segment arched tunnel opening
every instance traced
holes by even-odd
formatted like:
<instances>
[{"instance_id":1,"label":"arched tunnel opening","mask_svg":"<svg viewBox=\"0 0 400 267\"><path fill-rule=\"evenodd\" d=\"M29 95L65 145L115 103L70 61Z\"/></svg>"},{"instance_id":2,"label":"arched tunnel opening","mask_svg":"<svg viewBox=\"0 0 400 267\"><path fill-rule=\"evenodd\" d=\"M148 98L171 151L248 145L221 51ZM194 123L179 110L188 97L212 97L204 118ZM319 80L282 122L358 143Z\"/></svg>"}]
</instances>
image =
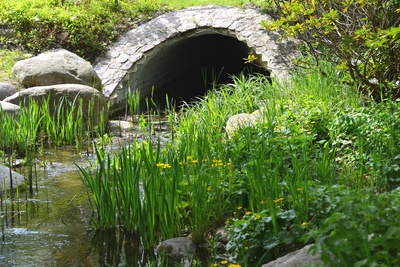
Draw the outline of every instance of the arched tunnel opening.
<instances>
[{"instance_id":1,"label":"arched tunnel opening","mask_svg":"<svg viewBox=\"0 0 400 267\"><path fill-rule=\"evenodd\" d=\"M191 103L195 99L203 97L208 90L215 88L215 85L231 83L233 76L255 74L270 76L270 72L262 66L260 56L255 55L253 50L248 47L246 43L240 41L236 38L211 31L192 34L186 38L182 38L174 42L161 48L137 70L130 80L130 88L134 88L141 93L141 98L151 97L151 103L156 105L159 110L165 110L166 100L168 96L168 101L178 108L185 103ZM250 63L245 61L252 53L258 58ZM148 106L148 101L143 100L141 104L141 109L145 111Z\"/></svg>"}]
</instances>

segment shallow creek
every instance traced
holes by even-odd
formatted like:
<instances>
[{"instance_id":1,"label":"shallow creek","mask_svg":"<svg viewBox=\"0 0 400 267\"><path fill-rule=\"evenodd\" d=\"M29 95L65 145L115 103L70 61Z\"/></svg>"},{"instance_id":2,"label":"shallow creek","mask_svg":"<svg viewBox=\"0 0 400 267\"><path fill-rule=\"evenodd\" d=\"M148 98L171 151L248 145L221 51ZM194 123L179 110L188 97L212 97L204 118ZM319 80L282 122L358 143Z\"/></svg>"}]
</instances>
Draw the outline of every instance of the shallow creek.
<instances>
[{"instance_id":1,"label":"shallow creek","mask_svg":"<svg viewBox=\"0 0 400 267\"><path fill-rule=\"evenodd\" d=\"M62 149L58 148L44 152L40 159L43 166L37 166L37 188L32 196L25 192L19 192L18 200L14 200L13 210L10 202L4 203L3 210L7 208L7 218L3 218L5 227L0 246L0 266L95 266L96 258L91 251L92 234L87 230L90 223L91 212L83 185L75 164L87 164L87 160L94 160L69 148Z\"/></svg>"},{"instance_id":2,"label":"shallow creek","mask_svg":"<svg viewBox=\"0 0 400 267\"><path fill-rule=\"evenodd\" d=\"M125 254L125 250L135 249L134 238L130 236L130 242L121 242L128 237L121 238L120 233L101 233L91 230L92 225L91 220L92 213L83 184L76 166L87 166L89 161L95 161L95 155L89 152L77 151L69 147L46 149L37 159L36 169L37 187L34 185L34 194L30 196L27 191L20 191L12 204L8 201L1 201L1 213L0 224L5 226L0 233L0 266L124 266L128 265L141 266L147 266L142 255L137 255L131 251ZM127 144L131 138L141 138L139 134L127 133L128 138L115 139L109 149L114 151ZM27 175L23 168L17 168L16 171L22 174Z\"/></svg>"}]
</instances>

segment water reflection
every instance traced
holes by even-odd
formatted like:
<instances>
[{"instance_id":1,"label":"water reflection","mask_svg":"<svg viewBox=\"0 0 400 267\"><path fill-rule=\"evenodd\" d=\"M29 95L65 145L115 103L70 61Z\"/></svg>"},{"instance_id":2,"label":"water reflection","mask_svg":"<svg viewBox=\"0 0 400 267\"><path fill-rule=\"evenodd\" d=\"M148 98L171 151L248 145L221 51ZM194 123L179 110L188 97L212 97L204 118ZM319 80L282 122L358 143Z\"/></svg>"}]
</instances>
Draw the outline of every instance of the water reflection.
<instances>
[{"instance_id":1,"label":"water reflection","mask_svg":"<svg viewBox=\"0 0 400 267\"><path fill-rule=\"evenodd\" d=\"M115 229L108 229L106 230L96 230L92 241L92 245L95 251L98 255L99 262L99 266L130 266L134 267L157 266L153 265L156 261L156 256L154 252L144 251L140 246L140 236L136 234Z\"/></svg>"},{"instance_id":2,"label":"water reflection","mask_svg":"<svg viewBox=\"0 0 400 267\"><path fill-rule=\"evenodd\" d=\"M14 197L13 201L6 200L4 191L1 199L0 216L0 224L3 228L0 246L0 266L97 266L97 255L91 254L91 242L93 233L87 231L91 214L84 189L74 163L78 162L82 163L87 160L74 150L68 149L46 151L40 159L41 165L37 166L37 187L31 195L28 190L20 190ZM17 170L20 174L25 174L23 168Z\"/></svg>"},{"instance_id":3,"label":"water reflection","mask_svg":"<svg viewBox=\"0 0 400 267\"><path fill-rule=\"evenodd\" d=\"M0 266L77 266L132 266L136 267L164 266L191 266L190 261L184 265L179 263L175 264L156 255L154 251L144 251L140 246L140 237L136 234L127 232L120 229L106 230L90 230L93 226L91 222L93 214L76 165L87 166L88 161L95 161L95 156L89 153L81 153L71 148L64 147L60 148L48 149L35 161L36 188L31 195L28 190L18 192L12 203L6 199L4 192L0 192L0 226L2 226L0 246ZM118 151L121 145L130 140L129 135L127 139L116 143L109 149ZM26 176L28 170L21 168L16 171ZM168 136L161 123L156 126ZM150 138L159 138L155 134Z\"/></svg>"},{"instance_id":4,"label":"water reflection","mask_svg":"<svg viewBox=\"0 0 400 267\"><path fill-rule=\"evenodd\" d=\"M70 149L53 149L45 152L40 160L43 166L37 166L37 190L31 195L28 190L20 191L11 202L4 197L0 198L0 224L5 229L0 232L2 239L0 246L0 266L83 266L87 267L94 266L161 266L161 264L155 265L156 259L154 251L143 251L139 245L140 237L132 233L128 233L119 229L111 230L92 230L93 226L91 221L93 213L88 201L80 176L75 164L82 166L95 159ZM18 172L24 174L24 170L19 168Z\"/></svg>"}]
</instances>

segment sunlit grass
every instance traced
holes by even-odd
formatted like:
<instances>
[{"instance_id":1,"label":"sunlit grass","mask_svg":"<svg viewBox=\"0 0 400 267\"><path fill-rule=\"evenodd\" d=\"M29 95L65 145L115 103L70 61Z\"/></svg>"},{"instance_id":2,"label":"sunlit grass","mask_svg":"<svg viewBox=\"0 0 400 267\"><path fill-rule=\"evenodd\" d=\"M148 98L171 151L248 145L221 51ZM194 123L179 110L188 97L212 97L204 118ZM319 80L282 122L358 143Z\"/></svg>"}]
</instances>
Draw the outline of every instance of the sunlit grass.
<instances>
[{"instance_id":1,"label":"sunlit grass","mask_svg":"<svg viewBox=\"0 0 400 267\"><path fill-rule=\"evenodd\" d=\"M3 81L15 81L16 79L14 75L12 73L12 69L15 64L18 60L25 59L31 56L32 55L26 54L22 51L18 50L12 51L4 49L0 49L0 82Z\"/></svg>"}]
</instances>

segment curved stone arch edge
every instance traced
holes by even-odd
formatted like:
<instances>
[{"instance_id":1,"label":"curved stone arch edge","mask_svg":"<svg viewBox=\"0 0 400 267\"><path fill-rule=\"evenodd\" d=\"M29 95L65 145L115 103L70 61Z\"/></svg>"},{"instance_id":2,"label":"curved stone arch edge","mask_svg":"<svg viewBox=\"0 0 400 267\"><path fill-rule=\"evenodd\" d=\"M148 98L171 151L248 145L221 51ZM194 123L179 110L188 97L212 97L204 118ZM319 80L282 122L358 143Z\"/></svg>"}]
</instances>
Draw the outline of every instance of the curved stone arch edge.
<instances>
[{"instance_id":1,"label":"curved stone arch edge","mask_svg":"<svg viewBox=\"0 0 400 267\"><path fill-rule=\"evenodd\" d=\"M132 52L129 56L123 55L116 58L116 62L121 61L119 65L107 74L115 77L105 77L103 93L110 102L111 106L116 105L125 99L127 94L126 83L130 80L132 75L142 67L150 59L162 49L175 43L183 39L208 34L219 34L234 38L246 44L250 51L253 51L256 56L261 58L261 62L270 73L272 78L276 80L286 80L289 76L289 72L292 68L291 60L295 58L295 49L294 42L280 41L280 35L276 32L269 32L262 29L260 25L248 25L253 31L236 30L235 27L230 26L235 22L225 23L225 27L213 27L214 22L201 24L195 22L195 15L192 16L192 25L180 28L179 23L174 21L175 28L166 28L169 24L170 20L164 16L179 17L179 12L191 12L204 9L204 7L198 8L193 8L165 14L148 22L140 27L129 32L108 51L108 62L106 62L111 64L105 68L110 68L114 62L112 62L113 52L119 46L124 46ZM142 32L149 28L149 25L156 25L162 21L167 24L161 24L164 28L152 29L148 40L138 40L135 36L135 32ZM251 19L261 22L261 20L270 19L269 16L255 11L259 17ZM161 37L153 32L163 33ZM250 10L253 16L255 10ZM217 10L222 7L214 7ZM226 6L221 9L227 10ZM239 9L233 8L235 12ZM138 42L138 44L133 44L133 42ZM102 64L98 64L101 68ZM212 7L207 6L208 9Z\"/></svg>"}]
</instances>

